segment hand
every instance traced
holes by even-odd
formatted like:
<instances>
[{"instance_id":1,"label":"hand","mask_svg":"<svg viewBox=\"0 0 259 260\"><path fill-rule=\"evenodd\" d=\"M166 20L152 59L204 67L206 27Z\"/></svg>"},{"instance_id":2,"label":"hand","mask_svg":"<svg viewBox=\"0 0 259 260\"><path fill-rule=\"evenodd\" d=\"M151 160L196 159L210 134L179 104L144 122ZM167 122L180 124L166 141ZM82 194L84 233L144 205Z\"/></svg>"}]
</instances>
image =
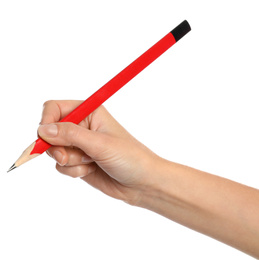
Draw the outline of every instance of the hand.
<instances>
[{"instance_id":1,"label":"hand","mask_svg":"<svg viewBox=\"0 0 259 260\"><path fill-rule=\"evenodd\" d=\"M112 197L123 200L130 204L146 208L188 227L225 243L255 257L259 258L259 226L258 222L259 212L258 202L259 198L259 190L210 174L162 159L156 155L135 139L121 126L111 116L104 107L100 107L78 125L70 123L55 123L79 105L80 101L50 101L45 104L42 117L41 125L38 130L39 136L54 146L48 150L48 154L58 162L57 169L62 173L75 177L80 177L87 182Z\"/></svg>"},{"instance_id":2,"label":"hand","mask_svg":"<svg viewBox=\"0 0 259 260\"><path fill-rule=\"evenodd\" d=\"M38 130L38 135L53 146L46 152L57 161L56 167L59 172L74 177L79 177L91 185L112 197L123 200L131 204L136 204L140 198L141 192L148 184L152 180L150 172L153 166L158 157L129 134L107 111L104 107L100 107L78 125L71 123L56 123L79 105L82 101L49 101L44 104L42 116L41 125Z\"/></svg>"}]
</instances>

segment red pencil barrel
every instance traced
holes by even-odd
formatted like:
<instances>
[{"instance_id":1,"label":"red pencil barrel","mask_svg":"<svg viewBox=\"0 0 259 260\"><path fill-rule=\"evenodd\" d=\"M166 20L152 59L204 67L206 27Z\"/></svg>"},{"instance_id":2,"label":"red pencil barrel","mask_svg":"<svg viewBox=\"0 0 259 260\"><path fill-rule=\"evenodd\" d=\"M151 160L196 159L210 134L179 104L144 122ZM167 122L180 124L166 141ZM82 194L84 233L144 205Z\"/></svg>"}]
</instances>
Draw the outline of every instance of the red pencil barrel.
<instances>
[{"instance_id":1,"label":"red pencil barrel","mask_svg":"<svg viewBox=\"0 0 259 260\"><path fill-rule=\"evenodd\" d=\"M156 59L173 45L187 33L191 30L191 29L187 21L184 21L144 53L103 86L93 94L74 110L70 114L63 118L60 122L71 122L77 124L79 123L96 109L104 102L126 84L144 69ZM46 150L52 146L40 138L36 142L31 154L35 153L40 154L46 151Z\"/></svg>"}]
</instances>

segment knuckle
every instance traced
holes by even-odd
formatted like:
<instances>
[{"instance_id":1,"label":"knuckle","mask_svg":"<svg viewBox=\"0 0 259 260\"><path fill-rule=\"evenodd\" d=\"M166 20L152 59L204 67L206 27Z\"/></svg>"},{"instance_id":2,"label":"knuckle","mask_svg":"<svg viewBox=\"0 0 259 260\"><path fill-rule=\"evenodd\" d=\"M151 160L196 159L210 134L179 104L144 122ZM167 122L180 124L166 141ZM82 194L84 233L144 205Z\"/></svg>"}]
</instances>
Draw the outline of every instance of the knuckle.
<instances>
[{"instance_id":1,"label":"knuckle","mask_svg":"<svg viewBox=\"0 0 259 260\"><path fill-rule=\"evenodd\" d=\"M70 172L69 176L73 178L74 178L74 179L79 177L79 173L75 170L71 172Z\"/></svg>"},{"instance_id":2,"label":"knuckle","mask_svg":"<svg viewBox=\"0 0 259 260\"><path fill-rule=\"evenodd\" d=\"M43 105L43 109L48 106L53 104L54 103L56 102L53 100L48 100L44 102Z\"/></svg>"},{"instance_id":3,"label":"knuckle","mask_svg":"<svg viewBox=\"0 0 259 260\"><path fill-rule=\"evenodd\" d=\"M46 124L54 122L56 122L58 118L55 112L56 110L55 105L56 107L56 101L52 100L47 100L49 101L45 101L43 105L42 112L41 120L40 124Z\"/></svg>"}]
</instances>

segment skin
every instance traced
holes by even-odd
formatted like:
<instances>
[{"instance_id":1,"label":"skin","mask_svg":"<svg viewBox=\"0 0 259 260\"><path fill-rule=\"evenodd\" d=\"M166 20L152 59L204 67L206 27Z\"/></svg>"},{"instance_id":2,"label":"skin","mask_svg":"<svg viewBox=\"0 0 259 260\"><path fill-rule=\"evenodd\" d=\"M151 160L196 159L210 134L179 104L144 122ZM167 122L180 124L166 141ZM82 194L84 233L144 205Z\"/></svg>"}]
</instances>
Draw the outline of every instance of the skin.
<instances>
[{"instance_id":1,"label":"skin","mask_svg":"<svg viewBox=\"0 0 259 260\"><path fill-rule=\"evenodd\" d=\"M70 123L56 123L79 105L82 101L49 101L44 104L41 123L38 132L39 136L54 146L46 152L57 161L56 167L59 172L74 177L79 177L86 182L109 196L124 201L129 204L145 208L155 212L183 225L225 243L259 259L259 190L207 173L189 167L165 160L154 153L133 137L110 115L104 107L100 107L78 125Z\"/></svg>"}]
</instances>

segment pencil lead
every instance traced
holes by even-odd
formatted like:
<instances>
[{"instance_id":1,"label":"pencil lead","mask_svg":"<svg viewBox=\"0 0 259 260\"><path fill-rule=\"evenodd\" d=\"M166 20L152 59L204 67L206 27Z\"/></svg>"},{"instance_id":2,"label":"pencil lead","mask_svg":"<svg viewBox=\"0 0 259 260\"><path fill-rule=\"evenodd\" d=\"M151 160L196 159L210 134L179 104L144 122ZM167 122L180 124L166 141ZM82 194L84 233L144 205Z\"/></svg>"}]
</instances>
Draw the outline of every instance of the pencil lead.
<instances>
[{"instance_id":1,"label":"pencil lead","mask_svg":"<svg viewBox=\"0 0 259 260\"><path fill-rule=\"evenodd\" d=\"M7 172L7 173L11 171L16 168L15 164L13 164L9 169Z\"/></svg>"}]
</instances>

